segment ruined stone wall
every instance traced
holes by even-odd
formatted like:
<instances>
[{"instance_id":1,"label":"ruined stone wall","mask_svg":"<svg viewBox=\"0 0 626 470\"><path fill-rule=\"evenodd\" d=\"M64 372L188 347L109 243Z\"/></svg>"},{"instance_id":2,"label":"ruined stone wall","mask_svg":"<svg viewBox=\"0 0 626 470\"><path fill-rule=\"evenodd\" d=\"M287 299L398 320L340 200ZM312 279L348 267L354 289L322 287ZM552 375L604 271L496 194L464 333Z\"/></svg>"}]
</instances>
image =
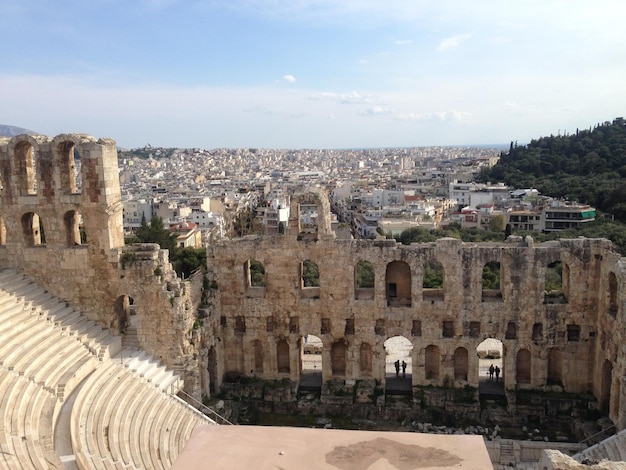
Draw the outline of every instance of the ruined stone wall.
<instances>
[{"instance_id":1,"label":"ruined stone wall","mask_svg":"<svg viewBox=\"0 0 626 470\"><path fill-rule=\"evenodd\" d=\"M199 396L199 369L195 348L191 342L199 293L191 295L191 285L178 279L169 262L167 251L159 249L158 245L124 247L121 200L116 145L112 139L98 139L80 134L64 134L54 137L21 135L10 139L0 137L0 174L2 191L0 198L0 266L14 268L24 272L56 296L66 301L89 317L115 332L123 333L131 319L123 306L132 305L133 320L136 324L140 346L161 359L169 366L184 374L188 391ZM80 171L75 167L80 161Z\"/></svg>"},{"instance_id":2,"label":"ruined stone wall","mask_svg":"<svg viewBox=\"0 0 626 470\"><path fill-rule=\"evenodd\" d=\"M285 236L251 237L219 243L208 250L209 273L216 281L217 300L213 313L221 318L215 334L222 341L224 372L270 379L288 378L296 383L300 376L300 353L305 335L315 335L322 339L322 381L376 379L385 385L385 340L394 336L403 336L412 342L412 385L478 386L478 359L475 348L486 338L502 339L504 349L503 372L506 390L525 389L594 393L602 405L606 400L611 419L623 422L624 339L622 335L624 320L624 259L614 252L609 241L601 239L574 239L535 244L532 238L511 237L504 243L464 243L455 239L441 239L436 242L403 246L393 241L335 240L331 237L314 241L297 239L292 233ZM423 289L424 265L435 260L443 265L445 281L442 289ZM358 289L355 283L355 268L360 259L373 265L375 274L374 289ZM500 289L488 290L482 288L483 267L490 262L500 263ZM562 263L562 286L558 292L545 292L545 278L550 264ZM302 276L304 260L312 260L319 268L319 287L305 287ZM264 287L252 286L248 267L251 259L263 264L265 272ZM617 285L609 295L608 272L614 272Z\"/></svg>"}]
</instances>

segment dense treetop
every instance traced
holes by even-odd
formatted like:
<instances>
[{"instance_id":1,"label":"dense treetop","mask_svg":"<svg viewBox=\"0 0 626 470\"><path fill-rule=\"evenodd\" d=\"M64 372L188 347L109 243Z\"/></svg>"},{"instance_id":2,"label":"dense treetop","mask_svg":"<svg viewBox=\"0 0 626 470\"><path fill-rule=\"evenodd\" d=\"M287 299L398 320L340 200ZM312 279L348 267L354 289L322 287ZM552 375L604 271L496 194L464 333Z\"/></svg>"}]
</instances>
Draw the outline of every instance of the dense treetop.
<instances>
[{"instance_id":1,"label":"dense treetop","mask_svg":"<svg viewBox=\"0 0 626 470\"><path fill-rule=\"evenodd\" d=\"M576 130L575 134L553 135L533 140L528 145L518 145L512 142L508 152L502 152L499 163L492 168L484 171L480 176L480 182L500 181L517 188L536 188L544 195L590 204L603 212L614 215L617 220L626 222L626 121L621 117L585 130Z\"/></svg>"}]
</instances>

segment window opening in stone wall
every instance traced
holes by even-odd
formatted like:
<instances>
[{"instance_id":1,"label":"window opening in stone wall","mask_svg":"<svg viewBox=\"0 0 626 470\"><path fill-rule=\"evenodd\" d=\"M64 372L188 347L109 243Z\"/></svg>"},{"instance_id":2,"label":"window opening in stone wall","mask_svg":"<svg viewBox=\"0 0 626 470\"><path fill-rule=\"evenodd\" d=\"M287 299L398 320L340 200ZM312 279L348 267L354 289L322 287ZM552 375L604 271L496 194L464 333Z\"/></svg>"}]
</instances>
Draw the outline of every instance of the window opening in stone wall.
<instances>
[{"instance_id":1,"label":"window opening in stone wall","mask_svg":"<svg viewBox=\"0 0 626 470\"><path fill-rule=\"evenodd\" d=\"M608 281L608 312L614 319L618 312L618 302L617 298L618 288L618 284L616 276L614 272L609 272Z\"/></svg>"},{"instance_id":2,"label":"window opening in stone wall","mask_svg":"<svg viewBox=\"0 0 626 470\"><path fill-rule=\"evenodd\" d=\"M59 142L57 147L57 151L59 159L59 169L61 180L61 190L63 194L76 194L80 193L82 187L81 166L81 157L79 152L73 142L69 141Z\"/></svg>"},{"instance_id":3,"label":"window opening in stone wall","mask_svg":"<svg viewBox=\"0 0 626 470\"><path fill-rule=\"evenodd\" d=\"M605 360L602 365L601 374L600 400L600 406L603 412L608 413L610 407L612 378L613 366L610 360Z\"/></svg>"},{"instance_id":4,"label":"window opening in stone wall","mask_svg":"<svg viewBox=\"0 0 626 470\"><path fill-rule=\"evenodd\" d=\"M395 336L387 339L384 343L385 353L385 364L386 392L394 393L410 393L412 385L413 362L412 357L413 345L411 341L403 336Z\"/></svg>"},{"instance_id":5,"label":"window opening in stone wall","mask_svg":"<svg viewBox=\"0 0 626 470\"><path fill-rule=\"evenodd\" d=\"M246 326L245 317L243 316L236 316L235 319L235 324L234 329L235 333L245 333L246 331Z\"/></svg>"},{"instance_id":6,"label":"window opening in stone wall","mask_svg":"<svg viewBox=\"0 0 626 470\"><path fill-rule=\"evenodd\" d=\"M349 318L345 320L345 324L344 335L354 335L355 333L355 325L354 320L353 318Z\"/></svg>"},{"instance_id":7,"label":"window opening in stone wall","mask_svg":"<svg viewBox=\"0 0 626 470\"><path fill-rule=\"evenodd\" d=\"M505 339L510 340L518 339L517 338L517 324L514 322L508 322L507 327L505 334Z\"/></svg>"},{"instance_id":8,"label":"window opening in stone wall","mask_svg":"<svg viewBox=\"0 0 626 470\"><path fill-rule=\"evenodd\" d=\"M300 377L299 390L304 391L316 391L321 388L322 382L322 376L323 360L322 356L323 346L323 341L317 336L308 334L301 337L299 342L300 346Z\"/></svg>"},{"instance_id":9,"label":"window opening in stone wall","mask_svg":"<svg viewBox=\"0 0 626 470\"><path fill-rule=\"evenodd\" d=\"M466 348L462 347L455 348L454 357L454 379L456 380L467 381L468 377L468 352Z\"/></svg>"},{"instance_id":10,"label":"window opening in stone wall","mask_svg":"<svg viewBox=\"0 0 626 470\"><path fill-rule=\"evenodd\" d=\"M579 325L573 324L568 324L567 327L567 341L570 342L576 342L580 341L580 332L581 330Z\"/></svg>"},{"instance_id":11,"label":"window opening in stone wall","mask_svg":"<svg viewBox=\"0 0 626 470\"><path fill-rule=\"evenodd\" d=\"M18 179L19 191L21 195L36 195L38 190L38 181L39 177L38 160L36 153L32 145L28 142L19 142L15 147L14 151L15 159L15 167L17 171Z\"/></svg>"},{"instance_id":12,"label":"window opening in stone wall","mask_svg":"<svg viewBox=\"0 0 626 470\"><path fill-rule=\"evenodd\" d=\"M441 358L439 347L435 345L430 345L425 348L425 376L427 380L432 380L436 381L439 380L439 374Z\"/></svg>"},{"instance_id":13,"label":"window opening in stone wall","mask_svg":"<svg viewBox=\"0 0 626 470\"><path fill-rule=\"evenodd\" d=\"M301 266L302 276L302 287L307 288L320 286L319 274L319 269L318 265L314 262L310 260L303 261Z\"/></svg>"},{"instance_id":14,"label":"window opening in stone wall","mask_svg":"<svg viewBox=\"0 0 626 470\"><path fill-rule=\"evenodd\" d=\"M299 218L300 230L298 238L302 240L312 240L317 237L318 227L318 220L319 216L317 203L313 202L307 203L303 202L299 204L298 212L299 210Z\"/></svg>"},{"instance_id":15,"label":"window opening in stone wall","mask_svg":"<svg viewBox=\"0 0 626 470\"><path fill-rule=\"evenodd\" d=\"M411 335L415 337L421 337L422 335L422 324L421 320L413 320L412 323Z\"/></svg>"},{"instance_id":16,"label":"window opening in stone wall","mask_svg":"<svg viewBox=\"0 0 626 470\"><path fill-rule=\"evenodd\" d=\"M128 336L136 336L136 312L133 298L127 295L120 295L115 301L113 307L114 319L113 329L117 329L121 334L125 334Z\"/></svg>"},{"instance_id":17,"label":"window opening in stone wall","mask_svg":"<svg viewBox=\"0 0 626 470\"><path fill-rule=\"evenodd\" d=\"M245 272L247 284L248 287L253 287L264 288L266 285L265 269L263 263L260 262L254 259L249 259L245 264Z\"/></svg>"},{"instance_id":18,"label":"window opening in stone wall","mask_svg":"<svg viewBox=\"0 0 626 470\"><path fill-rule=\"evenodd\" d=\"M449 320L442 322L442 337L447 338L453 338L454 336L454 322Z\"/></svg>"},{"instance_id":19,"label":"window opening in stone wall","mask_svg":"<svg viewBox=\"0 0 626 470\"><path fill-rule=\"evenodd\" d=\"M504 354L505 350L502 341L496 338L487 338L476 347L476 351L478 358L478 372L479 394L490 395L504 395Z\"/></svg>"},{"instance_id":20,"label":"window opening in stone wall","mask_svg":"<svg viewBox=\"0 0 626 470\"><path fill-rule=\"evenodd\" d=\"M322 318L321 321L320 333L323 335L326 334L330 334L331 332L331 322L330 318Z\"/></svg>"},{"instance_id":21,"label":"window opening in stone wall","mask_svg":"<svg viewBox=\"0 0 626 470\"><path fill-rule=\"evenodd\" d=\"M548 357L547 385L562 385L562 369L563 363L562 358L562 354L560 350L555 348L549 349Z\"/></svg>"},{"instance_id":22,"label":"window opening in stone wall","mask_svg":"<svg viewBox=\"0 0 626 470\"><path fill-rule=\"evenodd\" d=\"M46 244L45 235L42 221L38 214L31 212L22 215L22 226L26 247L32 247Z\"/></svg>"},{"instance_id":23,"label":"window opening in stone wall","mask_svg":"<svg viewBox=\"0 0 626 470\"><path fill-rule=\"evenodd\" d=\"M331 345L331 368L333 376L345 376L346 372L347 345L344 340L340 340L335 342Z\"/></svg>"},{"instance_id":24,"label":"window opening in stone wall","mask_svg":"<svg viewBox=\"0 0 626 470\"><path fill-rule=\"evenodd\" d=\"M502 295L500 282L501 274L501 266L499 262L491 261L484 265L482 272L482 301L485 302L502 301Z\"/></svg>"},{"instance_id":25,"label":"window opening in stone wall","mask_svg":"<svg viewBox=\"0 0 626 470\"><path fill-rule=\"evenodd\" d=\"M435 260L427 262L423 264L423 280L422 284L423 292L423 301L427 302L444 301L444 269L442 264Z\"/></svg>"},{"instance_id":26,"label":"window opening in stone wall","mask_svg":"<svg viewBox=\"0 0 626 470\"><path fill-rule=\"evenodd\" d=\"M544 303L549 304L560 304L568 302L563 291L563 263L560 261L556 261L551 263L546 267L544 285Z\"/></svg>"},{"instance_id":27,"label":"window opening in stone wall","mask_svg":"<svg viewBox=\"0 0 626 470\"><path fill-rule=\"evenodd\" d=\"M519 384L531 384L531 352L527 349L520 349L517 354L516 361L516 382Z\"/></svg>"},{"instance_id":28,"label":"window opening in stone wall","mask_svg":"<svg viewBox=\"0 0 626 470\"><path fill-rule=\"evenodd\" d=\"M298 316L294 316L289 318L289 333L294 334L298 334L299 332L299 318Z\"/></svg>"},{"instance_id":29,"label":"window opening in stone wall","mask_svg":"<svg viewBox=\"0 0 626 470\"><path fill-rule=\"evenodd\" d=\"M220 319L220 326L223 327L227 327L227 317L225 316L221 316Z\"/></svg>"},{"instance_id":30,"label":"window opening in stone wall","mask_svg":"<svg viewBox=\"0 0 626 470\"><path fill-rule=\"evenodd\" d=\"M473 338L477 338L480 336L481 326L480 322L478 321L471 321L469 324L469 337Z\"/></svg>"},{"instance_id":31,"label":"window opening in stone wall","mask_svg":"<svg viewBox=\"0 0 626 470\"><path fill-rule=\"evenodd\" d=\"M370 300L374 299L375 272L373 264L367 261L361 260L355 265L355 299L360 300Z\"/></svg>"},{"instance_id":32,"label":"window opening in stone wall","mask_svg":"<svg viewBox=\"0 0 626 470\"><path fill-rule=\"evenodd\" d=\"M262 341L258 340L253 340L252 350L254 355L253 364L253 374L262 374L264 370L264 345Z\"/></svg>"},{"instance_id":33,"label":"window opening in stone wall","mask_svg":"<svg viewBox=\"0 0 626 470\"><path fill-rule=\"evenodd\" d=\"M386 334L385 331L385 319L377 319L375 325L375 334L379 336L382 336Z\"/></svg>"},{"instance_id":34,"label":"window opening in stone wall","mask_svg":"<svg viewBox=\"0 0 626 470\"><path fill-rule=\"evenodd\" d=\"M273 316L266 318L266 331L269 332L274 332L275 328L275 320Z\"/></svg>"},{"instance_id":35,"label":"window opening in stone wall","mask_svg":"<svg viewBox=\"0 0 626 470\"><path fill-rule=\"evenodd\" d=\"M538 341L542 341L543 339L543 324L541 323L534 323L533 325L532 336L532 340L536 342Z\"/></svg>"},{"instance_id":36,"label":"window opening in stone wall","mask_svg":"<svg viewBox=\"0 0 626 470\"><path fill-rule=\"evenodd\" d=\"M396 307L401 306L410 307L412 299L411 286L411 271L408 263L401 261L393 261L387 265L385 278L387 302L388 306Z\"/></svg>"},{"instance_id":37,"label":"window opening in stone wall","mask_svg":"<svg viewBox=\"0 0 626 470\"><path fill-rule=\"evenodd\" d=\"M370 344L366 343L362 343L359 350L359 360L360 374L363 376L371 376L372 370L372 349Z\"/></svg>"},{"instance_id":38,"label":"window opening in stone wall","mask_svg":"<svg viewBox=\"0 0 626 470\"><path fill-rule=\"evenodd\" d=\"M284 339L282 339L277 342L277 369L278 373L290 373L289 343Z\"/></svg>"},{"instance_id":39,"label":"window opening in stone wall","mask_svg":"<svg viewBox=\"0 0 626 470\"><path fill-rule=\"evenodd\" d=\"M66 246L71 247L81 245L86 243L87 239L83 221L82 215L73 210L65 213L64 218L64 222L66 237Z\"/></svg>"}]
</instances>

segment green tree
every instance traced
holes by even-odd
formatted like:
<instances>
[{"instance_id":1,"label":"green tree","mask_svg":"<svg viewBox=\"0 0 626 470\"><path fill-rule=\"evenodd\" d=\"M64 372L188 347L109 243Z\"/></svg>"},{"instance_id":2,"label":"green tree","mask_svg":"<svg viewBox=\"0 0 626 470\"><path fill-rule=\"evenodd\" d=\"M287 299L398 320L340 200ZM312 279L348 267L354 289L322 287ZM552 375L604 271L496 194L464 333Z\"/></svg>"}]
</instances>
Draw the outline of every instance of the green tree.
<instances>
[{"instance_id":1,"label":"green tree","mask_svg":"<svg viewBox=\"0 0 626 470\"><path fill-rule=\"evenodd\" d=\"M252 259L249 261L250 279L250 285L253 287L265 287L265 270L263 264L256 260Z\"/></svg>"},{"instance_id":2,"label":"green tree","mask_svg":"<svg viewBox=\"0 0 626 470\"><path fill-rule=\"evenodd\" d=\"M369 262L361 260L357 263L356 268L356 284L357 288L374 288L374 283L375 276L373 264Z\"/></svg>"},{"instance_id":3,"label":"green tree","mask_svg":"<svg viewBox=\"0 0 626 470\"><path fill-rule=\"evenodd\" d=\"M318 265L314 262L310 260L305 260L302 264L302 277L303 287L320 287L319 276L319 269Z\"/></svg>"},{"instance_id":4,"label":"green tree","mask_svg":"<svg viewBox=\"0 0 626 470\"><path fill-rule=\"evenodd\" d=\"M503 232L505 229L505 219L503 215L502 214L498 214L490 219L489 224L489 230L493 232Z\"/></svg>"}]
</instances>

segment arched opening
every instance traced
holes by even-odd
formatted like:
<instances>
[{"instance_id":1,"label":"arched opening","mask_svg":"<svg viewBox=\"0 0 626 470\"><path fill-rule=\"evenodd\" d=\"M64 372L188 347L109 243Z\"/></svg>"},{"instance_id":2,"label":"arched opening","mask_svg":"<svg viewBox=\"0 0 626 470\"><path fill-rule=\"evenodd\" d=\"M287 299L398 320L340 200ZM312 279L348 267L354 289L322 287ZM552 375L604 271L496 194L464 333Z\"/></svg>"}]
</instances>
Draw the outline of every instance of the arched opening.
<instances>
[{"instance_id":1,"label":"arched opening","mask_svg":"<svg viewBox=\"0 0 626 470\"><path fill-rule=\"evenodd\" d=\"M286 339L280 339L277 343L277 369L278 373L290 373L290 362L289 345Z\"/></svg>"},{"instance_id":2,"label":"arched opening","mask_svg":"<svg viewBox=\"0 0 626 470\"><path fill-rule=\"evenodd\" d=\"M306 391L317 391L321 389L322 381L322 361L323 341L317 336L309 334L301 337L299 342L300 346L300 377L299 390Z\"/></svg>"},{"instance_id":3,"label":"arched opening","mask_svg":"<svg viewBox=\"0 0 626 470\"><path fill-rule=\"evenodd\" d=\"M531 384L531 352L527 349L520 349L517 354L516 361L516 382L519 384Z\"/></svg>"},{"instance_id":4,"label":"arched opening","mask_svg":"<svg viewBox=\"0 0 626 470\"><path fill-rule=\"evenodd\" d=\"M266 286L265 269L263 263L260 262L254 259L248 259L244 265L244 273L247 287L257 288L263 288Z\"/></svg>"},{"instance_id":5,"label":"arched opening","mask_svg":"<svg viewBox=\"0 0 626 470\"><path fill-rule=\"evenodd\" d=\"M45 234L42 221L38 214L30 212L23 215L21 220L24 237L24 242L27 247L32 247L41 245L45 245Z\"/></svg>"},{"instance_id":6,"label":"arched opening","mask_svg":"<svg viewBox=\"0 0 626 470\"><path fill-rule=\"evenodd\" d=\"M425 348L425 376L427 380L439 381L440 369L441 356L440 351L438 346L434 345L430 345Z\"/></svg>"},{"instance_id":7,"label":"arched opening","mask_svg":"<svg viewBox=\"0 0 626 470\"><path fill-rule=\"evenodd\" d=\"M73 141L64 141L58 143L56 150L57 150L61 183L61 190L63 194L76 194L80 193L82 185L81 172L81 158L78 150Z\"/></svg>"},{"instance_id":8,"label":"arched opening","mask_svg":"<svg viewBox=\"0 0 626 470\"><path fill-rule=\"evenodd\" d=\"M318 220L319 216L318 211L318 206L316 202L301 202L298 207L300 232L300 235L307 239L307 234L317 234L318 230Z\"/></svg>"},{"instance_id":9,"label":"arched opening","mask_svg":"<svg viewBox=\"0 0 626 470\"><path fill-rule=\"evenodd\" d=\"M401 261L393 261L387 265L386 272L386 293L388 306L405 306L410 307L412 302L411 283L411 271L408 263Z\"/></svg>"},{"instance_id":10,"label":"arched opening","mask_svg":"<svg viewBox=\"0 0 626 470\"><path fill-rule=\"evenodd\" d=\"M355 266L355 299L360 300L370 300L374 299L374 294L375 276L374 267L372 263L368 261L360 260Z\"/></svg>"},{"instance_id":11,"label":"arched opening","mask_svg":"<svg viewBox=\"0 0 626 470\"><path fill-rule=\"evenodd\" d=\"M319 287L320 285L319 274L320 276L318 265L314 262L310 260L306 260L302 262L301 269L301 273L302 287L304 288Z\"/></svg>"},{"instance_id":12,"label":"arched opening","mask_svg":"<svg viewBox=\"0 0 626 470\"><path fill-rule=\"evenodd\" d=\"M435 260L433 260L428 262L424 263L423 270L423 279L422 283L423 293L423 301L429 302L442 301L444 300L444 269L442 264Z\"/></svg>"},{"instance_id":13,"label":"arched opening","mask_svg":"<svg viewBox=\"0 0 626 470\"><path fill-rule=\"evenodd\" d=\"M487 338L476 347L476 351L478 356L478 370L479 394L486 396L496 396L504 394L504 372L503 365L504 347L502 341L495 338Z\"/></svg>"},{"instance_id":14,"label":"arched opening","mask_svg":"<svg viewBox=\"0 0 626 470\"><path fill-rule=\"evenodd\" d=\"M609 272L608 279L608 312L614 319L618 312L618 282L616 276L614 272Z\"/></svg>"},{"instance_id":15,"label":"arched opening","mask_svg":"<svg viewBox=\"0 0 626 470\"><path fill-rule=\"evenodd\" d=\"M468 352L466 348L462 347L457 347L454 353L454 380L467 381L468 379Z\"/></svg>"},{"instance_id":16,"label":"arched opening","mask_svg":"<svg viewBox=\"0 0 626 470\"><path fill-rule=\"evenodd\" d=\"M517 324L514 322L508 322L507 327L505 334L505 339L510 340L518 339L517 338Z\"/></svg>"},{"instance_id":17,"label":"arched opening","mask_svg":"<svg viewBox=\"0 0 626 470\"><path fill-rule=\"evenodd\" d=\"M372 370L372 349L370 343L362 343L359 350L359 358L360 376L371 376Z\"/></svg>"},{"instance_id":18,"label":"arched opening","mask_svg":"<svg viewBox=\"0 0 626 470\"><path fill-rule=\"evenodd\" d=\"M207 367L209 379L209 394L215 394L217 390L217 360L215 347L211 346L208 352L207 363Z\"/></svg>"},{"instance_id":19,"label":"arched opening","mask_svg":"<svg viewBox=\"0 0 626 470\"><path fill-rule=\"evenodd\" d=\"M331 346L331 368L333 376L345 376L346 372L346 366L347 346L345 340L340 340L335 342Z\"/></svg>"},{"instance_id":20,"label":"arched opening","mask_svg":"<svg viewBox=\"0 0 626 470\"><path fill-rule=\"evenodd\" d=\"M542 341L543 339L543 324L541 323L534 323L533 325L532 336L532 340L536 342Z\"/></svg>"},{"instance_id":21,"label":"arched opening","mask_svg":"<svg viewBox=\"0 0 626 470\"><path fill-rule=\"evenodd\" d=\"M252 344L252 351L254 355L253 366L253 374L263 374L264 368L264 346L262 341L258 340L254 340Z\"/></svg>"},{"instance_id":22,"label":"arched opening","mask_svg":"<svg viewBox=\"0 0 626 470\"><path fill-rule=\"evenodd\" d=\"M65 213L64 218L64 223L66 235L66 243L68 247L80 245L86 243L86 235L83 224L82 217L78 212L72 210Z\"/></svg>"},{"instance_id":23,"label":"arched opening","mask_svg":"<svg viewBox=\"0 0 626 470\"><path fill-rule=\"evenodd\" d=\"M601 374L602 372L600 394L599 400L602 411L606 413L610 412L611 392L612 378L613 366L610 360L605 360L602 365Z\"/></svg>"},{"instance_id":24,"label":"arched opening","mask_svg":"<svg viewBox=\"0 0 626 470\"><path fill-rule=\"evenodd\" d=\"M502 301L502 295L500 282L501 274L501 266L499 262L495 261L490 261L484 265L482 272L482 301L487 302Z\"/></svg>"},{"instance_id":25,"label":"arched opening","mask_svg":"<svg viewBox=\"0 0 626 470\"><path fill-rule=\"evenodd\" d=\"M14 149L15 165L18 177L18 186L20 195L24 196L29 195L37 195L38 187L38 163L36 154L34 149L30 142L22 141L17 144Z\"/></svg>"},{"instance_id":26,"label":"arched opening","mask_svg":"<svg viewBox=\"0 0 626 470\"><path fill-rule=\"evenodd\" d=\"M110 328L117 329L121 334L128 333L128 329L132 326L134 330L129 332L131 335L133 332L136 338L136 320L134 303L134 299L127 295L121 295L115 300L113 309L114 311L114 321Z\"/></svg>"},{"instance_id":27,"label":"arched opening","mask_svg":"<svg viewBox=\"0 0 626 470\"><path fill-rule=\"evenodd\" d=\"M544 303L549 304L561 304L567 302L563 289L563 263L559 260L551 263L546 267L544 283Z\"/></svg>"},{"instance_id":28,"label":"arched opening","mask_svg":"<svg viewBox=\"0 0 626 470\"><path fill-rule=\"evenodd\" d=\"M562 385L562 354L560 350L556 348L549 349L548 357L548 361L547 382L548 385Z\"/></svg>"},{"instance_id":29,"label":"arched opening","mask_svg":"<svg viewBox=\"0 0 626 470\"><path fill-rule=\"evenodd\" d=\"M393 394L404 394L412 392L412 373L413 369L412 356L413 345L410 340L402 336L395 336L387 339L384 343L385 353L385 362L386 392Z\"/></svg>"}]
</instances>

